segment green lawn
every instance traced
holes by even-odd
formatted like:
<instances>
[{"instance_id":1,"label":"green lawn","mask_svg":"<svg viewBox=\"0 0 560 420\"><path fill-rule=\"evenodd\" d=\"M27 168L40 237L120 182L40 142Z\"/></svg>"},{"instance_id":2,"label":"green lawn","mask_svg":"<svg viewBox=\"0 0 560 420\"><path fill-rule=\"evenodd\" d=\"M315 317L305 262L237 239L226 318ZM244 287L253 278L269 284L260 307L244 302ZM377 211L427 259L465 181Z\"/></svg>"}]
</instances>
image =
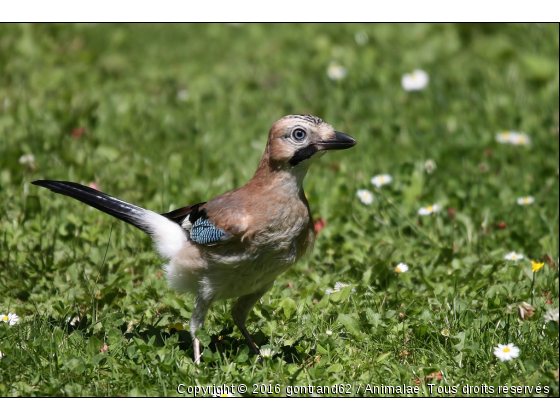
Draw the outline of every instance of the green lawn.
<instances>
[{"instance_id":1,"label":"green lawn","mask_svg":"<svg viewBox=\"0 0 560 420\"><path fill-rule=\"evenodd\" d=\"M559 306L558 264L559 214L559 24L525 24L229 25L19 25L0 25L0 314L17 313L18 324L0 323L0 396L179 396L177 386L247 385L247 397L255 390L304 395L298 387L345 385L351 396L396 395L397 390L372 386L418 386L418 396L466 395L465 385L478 386L478 395L500 396L507 383L509 396L558 396L559 342L558 321L545 321L546 312ZM188 329L194 298L169 290L148 235L73 200L29 184L39 178L98 184L100 190L160 213L206 200L248 182L258 165L271 124L286 114L315 114L358 141L357 147L325 156L311 168L304 183L314 218L325 220L312 255L281 276L249 316L248 326L259 346L273 350L261 365L250 353L230 316L231 301L220 301L211 308L201 335L204 346L203 363L195 367ZM418 68L429 73L429 85L421 91L404 91L401 76ZM493 353L496 345L510 343L521 349L518 358L502 363ZM518 145L496 141L496 135L504 131L526 132L531 144ZM393 182L378 189L369 182L375 174L390 174ZM363 188L373 193L374 201L366 206L356 195ZM326 69L343 65L342 79L330 79ZM421 217L418 209L437 204L441 211ZM533 305L534 311L519 316L522 301ZM525 258L510 262L503 257L514 250ZM532 279L531 260L545 263ZM411 268L401 275L393 271L401 261ZM534 204L518 205L517 199L534 196ZM349 286L328 295L338 281ZM425 163L432 159L438 168L426 172Z\"/></svg>"}]
</instances>

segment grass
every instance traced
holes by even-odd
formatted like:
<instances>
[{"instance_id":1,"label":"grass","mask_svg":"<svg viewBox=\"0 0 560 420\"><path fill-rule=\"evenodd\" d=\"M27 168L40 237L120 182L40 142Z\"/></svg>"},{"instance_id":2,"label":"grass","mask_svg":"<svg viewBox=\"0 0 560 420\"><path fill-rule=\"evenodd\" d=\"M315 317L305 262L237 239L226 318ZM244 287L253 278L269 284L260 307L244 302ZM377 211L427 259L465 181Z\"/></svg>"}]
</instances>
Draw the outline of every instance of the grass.
<instances>
[{"instance_id":1,"label":"grass","mask_svg":"<svg viewBox=\"0 0 560 420\"><path fill-rule=\"evenodd\" d=\"M363 396L367 386L418 386L419 396L467 395L465 385L479 386L477 395L498 396L498 386L529 386L521 396L558 396L559 343L558 324L542 318L547 310L558 307L558 177L559 29L557 24L353 25L7 25L0 26L0 313L17 312L21 321L13 326L0 322L0 396L178 396L177 386L241 385L279 395L295 394L295 387L349 384L352 396ZM159 212L203 201L248 182L260 159L270 124L291 112L315 114L358 140L358 147L323 157L308 173L305 186L314 218L326 221L311 256L281 276L249 316L248 325L258 345L274 352L261 366L250 354L230 315L231 301L214 303L201 336L205 351L199 370L193 363L188 326L194 297L169 290L148 236L85 205L30 185L36 178L96 183L102 191ZM406 93L400 86L401 75L419 67L431 75L428 88ZM494 135L506 129L530 134L530 146L499 144ZM519 358L502 363L492 354L495 346L512 342L521 349ZM347 77L331 81L325 71L333 61L346 67ZM378 190L370 184L371 176L387 172L394 181ZM367 188L375 194L372 205L362 205L355 192ZM517 304L533 301L534 315L521 320ZM442 212L419 218L418 208L438 203ZM533 281L530 260L547 262ZM503 259L510 250L526 255L516 263ZM350 285L336 294L324 293L338 281ZM516 205L518 196L535 196L532 206ZM435 160L438 168L429 175L423 166L427 159ZM398 276L393 268L402 261L411 268ZM21 155L34 154L34 162L19 163ZM378 389L373 395L397 395L389 389ZM78 316L82 320L72 326L67 319Z\"/></svg>"}]
</instances>

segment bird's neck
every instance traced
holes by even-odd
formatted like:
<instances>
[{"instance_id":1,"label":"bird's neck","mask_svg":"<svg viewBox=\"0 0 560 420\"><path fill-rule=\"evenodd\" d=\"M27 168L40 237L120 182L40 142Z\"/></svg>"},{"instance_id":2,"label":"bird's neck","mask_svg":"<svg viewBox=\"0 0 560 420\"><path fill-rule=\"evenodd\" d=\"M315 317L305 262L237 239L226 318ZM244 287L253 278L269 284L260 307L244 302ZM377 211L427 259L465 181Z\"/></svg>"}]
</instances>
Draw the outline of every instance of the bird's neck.
<instances>
[{"instance_id":1,"label":"bird's neck","mask_svg":"<svg viewBox=\"0 0 560 420\"><path fill-rule=\"evenodd\" d=\"M303 181L311 163L310 159L292 167L289 163L275 162L266 154L262 159L256 172L250 183L256 187L264 189L272 188L278 194L284 193L291 196L303 196Z\"/></svg>"}]
</instances>

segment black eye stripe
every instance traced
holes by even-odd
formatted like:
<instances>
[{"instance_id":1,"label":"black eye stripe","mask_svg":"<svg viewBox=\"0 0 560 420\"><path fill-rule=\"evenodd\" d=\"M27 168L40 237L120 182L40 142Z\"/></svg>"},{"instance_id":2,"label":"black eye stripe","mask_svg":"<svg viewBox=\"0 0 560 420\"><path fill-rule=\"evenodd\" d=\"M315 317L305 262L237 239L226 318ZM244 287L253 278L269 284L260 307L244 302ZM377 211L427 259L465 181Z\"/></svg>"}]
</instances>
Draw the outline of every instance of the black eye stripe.
<instances>
[{"instance_id":1,"label":"black eye stripe","mask_svg":"<svg viewBox=\"0 0 560 420\"><path fill-rule=\"evenodd\" d=\"M308 145L302 149L298 150L290 160L289 163L293 166L295 166L304 161L310 158L316 153L319 151L315 145Z\"/></svg>"}]
</instances>

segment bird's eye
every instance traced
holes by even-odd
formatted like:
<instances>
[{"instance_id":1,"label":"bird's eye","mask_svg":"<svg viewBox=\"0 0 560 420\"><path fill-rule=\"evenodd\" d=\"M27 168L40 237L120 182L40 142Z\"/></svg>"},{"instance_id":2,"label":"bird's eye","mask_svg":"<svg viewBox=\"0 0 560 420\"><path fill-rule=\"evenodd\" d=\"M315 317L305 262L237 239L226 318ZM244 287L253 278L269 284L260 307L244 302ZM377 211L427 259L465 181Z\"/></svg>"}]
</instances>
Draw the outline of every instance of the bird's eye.
<instances>
[{"instance_id":1,"label":"bird's eye","mask_svg":"<svg viewBox=\"0 0 560 420\"><path fill-rule=\"evenodd\" d=\"M295 129L292 134L292 135L294 139L299 141L303 140L306 136L306 132L302 129Z\"/></svg>"}]
</instances>

